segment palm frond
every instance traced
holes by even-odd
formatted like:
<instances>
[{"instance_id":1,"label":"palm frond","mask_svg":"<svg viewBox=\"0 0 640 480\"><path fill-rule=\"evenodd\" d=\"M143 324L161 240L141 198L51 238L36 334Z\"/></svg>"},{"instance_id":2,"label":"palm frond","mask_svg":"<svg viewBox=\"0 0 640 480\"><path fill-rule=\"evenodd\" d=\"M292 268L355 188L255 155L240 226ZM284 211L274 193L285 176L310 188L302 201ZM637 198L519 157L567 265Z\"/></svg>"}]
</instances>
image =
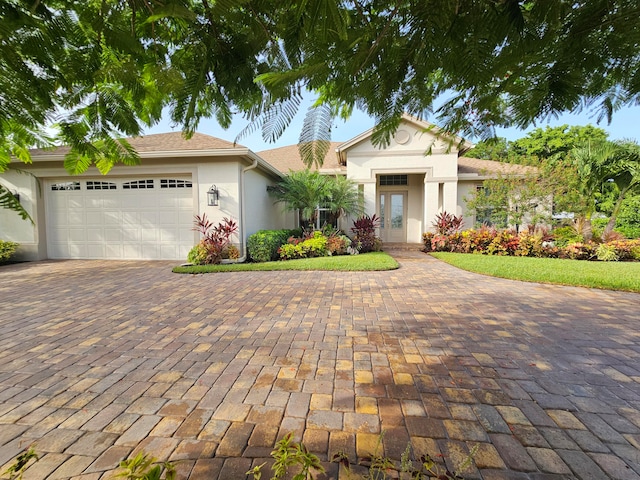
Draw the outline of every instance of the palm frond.
<instances>
[{"instance_id":1,"label":"palm frond","mask_svg":"<svg viewBox=\"0 0 640 480\"><path fill-rule=\"evenodd\" d=\"M0 208L8 209L15 212L24 220L29 220L33 225L34 223L32 218L29 214L24 208L16 197L7 187L0 183Z\"/></svg>"},{"instance_id":2,"label":"palm frond","mask_svg":"<svg viewBox=\"0 0 640 480\"><path fill-rule=\"evenodd\" d=\"M298 147L302 159L307 168L314 166L321 168L330 146L331 136L331 129L333 117L331 107L325 104L311 106L306 113L301 133L299 139Z\"/></svg>"}]
</instances>

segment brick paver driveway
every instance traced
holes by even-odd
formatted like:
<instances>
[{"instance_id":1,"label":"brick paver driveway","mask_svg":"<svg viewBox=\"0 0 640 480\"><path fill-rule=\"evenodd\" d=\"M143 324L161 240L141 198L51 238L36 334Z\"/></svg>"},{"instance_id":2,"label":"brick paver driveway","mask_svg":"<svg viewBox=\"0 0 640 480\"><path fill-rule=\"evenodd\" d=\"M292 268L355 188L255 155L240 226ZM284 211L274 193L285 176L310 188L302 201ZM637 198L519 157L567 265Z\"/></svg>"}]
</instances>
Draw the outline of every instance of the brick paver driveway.
<instances>
[{"instance_id":1,"label":"brick paver driveway","mask_svg":"<svg viewBox=\"0 0 640 480\"><path fill-rule=\"evenodd\" d=\"M0 267L0 464L5 464L33 441L42 458L24 478L106 478L119 460L142 448L163 459L178 459L181 479L237 479L268 455L276 439L291 430L324 460L340 449L352 458L373 449L382 430L386 455L398 460L410 439L417 454L426 452L456 466L474 445L480 445L472 465L464 471L465 478L500 479L640 479L640 295L505 281L462 272L431 258L401 258L401 270L376 273L263 272L190 276L172 274L168 263L73 261L12 265ZM338 477L337 464L327 465L329 477Z\"/></svg>"}]
</instances>

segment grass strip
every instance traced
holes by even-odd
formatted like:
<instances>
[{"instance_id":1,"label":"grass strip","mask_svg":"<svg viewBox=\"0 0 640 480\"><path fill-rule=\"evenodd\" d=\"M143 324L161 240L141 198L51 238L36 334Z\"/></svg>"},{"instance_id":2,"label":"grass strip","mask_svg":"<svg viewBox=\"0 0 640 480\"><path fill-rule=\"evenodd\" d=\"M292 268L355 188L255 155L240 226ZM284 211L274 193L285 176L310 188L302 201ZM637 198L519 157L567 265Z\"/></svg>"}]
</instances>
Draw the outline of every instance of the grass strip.
<instances>
[{"instance_id":1,"label":"grass strip","mask_svg":"<svg viewBox=\"0 0 640 480\"><path fill-rule=\"evenodd\" d=\"M634 292L640 293L640 262L602 262L544 258L496 256L438 252L431 255L461 269L473 272L502 278L534 282Z\"/></svg>"},{"instance_id":2,"label":"grass strip","mask_svg":"<svg viewBox=\"0 0 640 480\"><path fill-rule=\"evenodd\" d=\"M258 271L277 271L281 270L302 271L380 271L397 269L399 265L392 257L383 252L371 252L366 254L334 256L258 263L247 263L212 265L177 266L173 268L173 272L178 273L198 274L202 273L223 272Z\"/></svg>"}]
</instances>

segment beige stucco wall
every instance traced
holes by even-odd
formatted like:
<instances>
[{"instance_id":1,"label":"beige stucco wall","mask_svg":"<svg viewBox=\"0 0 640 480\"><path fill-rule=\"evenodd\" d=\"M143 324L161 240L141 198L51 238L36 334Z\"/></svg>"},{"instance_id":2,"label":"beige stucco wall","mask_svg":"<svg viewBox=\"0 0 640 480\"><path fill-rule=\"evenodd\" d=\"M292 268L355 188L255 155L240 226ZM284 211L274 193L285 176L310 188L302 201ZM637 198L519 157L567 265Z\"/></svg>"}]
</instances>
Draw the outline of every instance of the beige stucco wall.
<instances>
[{"instance_id":1,"label":"beige stucco wall","mask_svg":"<svg viewBox=\"0 0 640 480\"><path fill-rule=\"evenodd\" d=\"M468 209L466 204L465 197L469 198L472 196L476 189L482 182L480 179L475 181L460 181L458 184L458 206L459 206L457 215L462 215L464 223L463 229L471 229L475 227L475 211Z\"/></svg>"},{"instance_id":2,"label":"beige stucco wall","mask_svg":"<svg viewBox=\"0 0 640 480\"><path fill-rule=\"evenodd\" d=\"M378 213L379 207L378 193L382 191L406 191L408 195L407 216L407 242L421 242L422 233L429 229L437 214L444 211L460 214L461 210L458 200L458 174L457 149L429 132L424 132L410 122L403 122L387 148L375 148L368 137L345 148L347 159L347 177L359 184L363 185L364 193L365 209L368 214ZM408 186L382 187L378 185L379 175L408 174Z\"/></svg>"},{"instance_id":3,"label":"beige stucco wall","mask_svg":"<svg viewBox=\"0 0 640 480\"><path fill-rule=\"evenodd\" d=\"M38 204L39 191L36 179L30 175L17 173L10 170L0 176L3 185L13 192L19 194L21 204L30 215L36 224L32 224L29 220L24 220L15 212L0 208L0 239L18 242L20 246L13 259L18 260L38 259L38 230L36 226L39 219Z\"/></svg>"},{"instance_id":4,"label":"beige stucco wall","mask_svg":"<svg viewBox=\"0 0 640 480\"><path fill-rule=\"evenodd\" d=\"M267 193L267 186L275 184L273 179L264 175L260 170L253 169L246 172L244 177L245 191L245 209L247 229L246 237L260 230L267 229L294 228L294 215L285 213L283 205L275 204L273 198Z\"/></svg>"}]
</instances>

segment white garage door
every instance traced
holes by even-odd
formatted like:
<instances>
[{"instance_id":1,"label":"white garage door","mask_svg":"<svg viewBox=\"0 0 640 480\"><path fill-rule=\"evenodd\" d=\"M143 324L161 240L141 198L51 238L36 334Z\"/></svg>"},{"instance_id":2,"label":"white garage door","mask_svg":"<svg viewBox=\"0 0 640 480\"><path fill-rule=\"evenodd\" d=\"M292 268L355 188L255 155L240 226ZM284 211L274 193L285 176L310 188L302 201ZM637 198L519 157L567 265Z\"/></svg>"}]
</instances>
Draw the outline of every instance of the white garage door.
<instances>
[{"instance_id":1,"label":"white garage door","mask_svg":"<svg viewBox=\"0 0 640 480\"><path fill-rule=\"evenodd\" d=\"M54 259L152 259L185 260L190 249L194 245L193 218L193 198L191 181L187 178L163 178L140 177L125 179L87 179L49 182L46 186L46 210L48 257Z\"/></svg>"}]
</instances>

